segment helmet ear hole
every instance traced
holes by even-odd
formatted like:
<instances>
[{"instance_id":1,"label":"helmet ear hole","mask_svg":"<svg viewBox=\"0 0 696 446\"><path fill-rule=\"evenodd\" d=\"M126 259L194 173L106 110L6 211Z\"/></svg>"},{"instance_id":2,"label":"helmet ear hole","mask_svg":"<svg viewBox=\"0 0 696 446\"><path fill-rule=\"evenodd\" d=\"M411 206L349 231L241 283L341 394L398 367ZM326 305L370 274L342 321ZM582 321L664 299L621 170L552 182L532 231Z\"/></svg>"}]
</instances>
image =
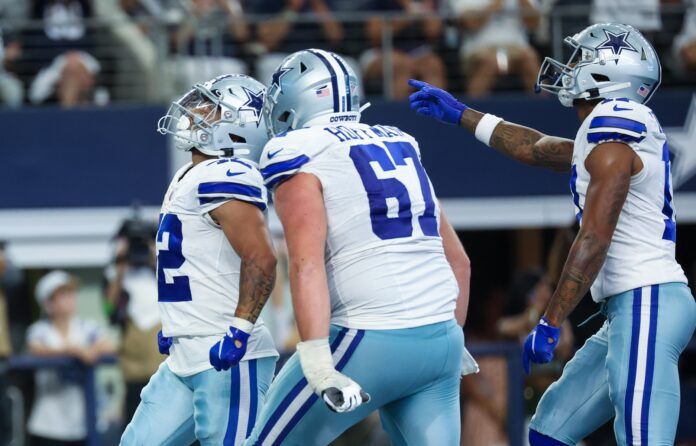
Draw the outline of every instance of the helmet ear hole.
<instances>
[{"instance_id":1,"label":"helmet ear hole","mask_svg":"<svg viewBox=\"0 0 696 446\"><path fill-rule=\"evenodd\" d=\"M228 134L233 143L246 143L246 138L242 137L242 136L231 133Z\"/></svg>"},{"instance_id":2,"label":"helmet ear hole","mask_svg":"<svg viewBox=\"0 0 696 446\"><path fill-rule=\"evenodd\" d=\"M283 123L287 122L290 116L290 112L289 111L285 111L278 117L278 121L283 122Z\"/></svg>"},{"instance_id":3,"label":"helmet ear hole","mask_svg":"<svg viewBox=\"0 0 696 446\"><path fill-rule=\"evenodd\" d=\"M593 79L597 82L609 82L610 80L611 79L607 76L603 74L596 73L592 73L591 75Z\"/></svg>"}]
</instances>

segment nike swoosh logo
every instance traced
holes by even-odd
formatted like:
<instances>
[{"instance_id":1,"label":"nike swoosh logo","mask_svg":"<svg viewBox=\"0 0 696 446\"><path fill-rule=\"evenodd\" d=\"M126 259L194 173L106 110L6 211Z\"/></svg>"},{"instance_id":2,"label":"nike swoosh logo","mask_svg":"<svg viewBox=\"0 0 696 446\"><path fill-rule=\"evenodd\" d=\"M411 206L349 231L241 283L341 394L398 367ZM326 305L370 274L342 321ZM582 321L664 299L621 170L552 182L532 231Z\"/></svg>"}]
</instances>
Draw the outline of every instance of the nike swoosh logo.
<instances>
[{"instance_id":1,"label":"nike swoosh logo","mask_svg":"<svg viewBox=\"0 0 696 446\"><path fill-rule=\"evenodd\" d=\"M613 110L616 111L629 111L634 109L628 108L622 108L617 105L614 105Z\"/></svg>"},{"instance_id":2,"label":"nike swoosh logo","mask_svg":"<svg viewBox=\"0 0 696 446\"><path fill-rule=\"evenodd\" d=\"M241 175L245 172L232 172L232 171L228 169L226 173L227 176L230 177Z\"/></svg>"},{"instance_id":3,"label":"nike swoosh logo","mask_svg":"<svg viewBox=\"0 0 696 446\"><path fill-rule=\"evenodd\" d=\"M270 150L267 155L268 159L272 159L274 157L280 152L284 149L282 148L274 152L270 152Z\"/></svg>"}]
</instances>

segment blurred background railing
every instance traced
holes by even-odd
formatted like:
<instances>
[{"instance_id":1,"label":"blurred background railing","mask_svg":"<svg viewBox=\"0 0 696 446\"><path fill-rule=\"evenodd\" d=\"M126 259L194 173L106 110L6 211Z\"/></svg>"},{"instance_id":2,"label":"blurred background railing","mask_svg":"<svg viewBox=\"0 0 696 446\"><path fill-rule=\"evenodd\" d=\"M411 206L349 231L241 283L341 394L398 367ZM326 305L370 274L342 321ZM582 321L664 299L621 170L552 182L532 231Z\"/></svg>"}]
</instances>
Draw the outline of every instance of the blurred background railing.
<instances>
[{"instance_id":1,"label":"blurred background railing","mask_svg":"<svg viewBox=\"0 0 696 446\"><path fill-rule=\"evenodd\" d=\"M410 75L480 98L493 90L531 90L541 58L547 55L564 60L562 37L576 33L592 21L613 18L636 23L656 47L663 60L665 86L694 85L694 78L680 52L690 38L696 41L688 21L696 19L696 7L672 1L652 8L649 2L632 6L627 12L602 6L602 2L570 0L515 1L517 8L504 3L494 13L465 0L429 1L309 1L305 2L214 0L70 0L84 6L79 10L57 11L38 7L49 0L30 2L7 2L0 6L0 26L5 38L4 81L0 78L4 96L23 96L25 100L13 103L75 103L60 91L64 75L82 79L90 85L78 100L102 105L111 102L161 102L170 100L195 82L203 81L225 72L241 72L255 76L264 83L286 54L306 47L320 47L343 54L364 81L366 95L402 99L410 92L404 82ZM74 58L83 64L70 65ZM401 4L421 5L407 8Z\"/></svg>"}]
</instances>

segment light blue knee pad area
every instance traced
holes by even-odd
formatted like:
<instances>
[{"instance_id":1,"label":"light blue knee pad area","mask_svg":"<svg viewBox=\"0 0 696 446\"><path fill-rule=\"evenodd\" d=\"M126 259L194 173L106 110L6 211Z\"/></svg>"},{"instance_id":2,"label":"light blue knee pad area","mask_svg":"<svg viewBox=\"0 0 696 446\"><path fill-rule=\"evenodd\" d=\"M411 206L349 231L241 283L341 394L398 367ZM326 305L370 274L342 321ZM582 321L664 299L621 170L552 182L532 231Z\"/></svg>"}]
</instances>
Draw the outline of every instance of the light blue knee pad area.
<instances>
[{"instance_id":1,"label":"light blue knee pad area","mask_svg":"<svg viewBox=\"0 0 696 446\"><path fill-rule=\"evenodd\" d=\"M164 362L141 393L141 403L123 435L120 444L124 446L146 446L191 444L197 438L202 445L211 445L239 446L251 432L263 403L274 373L276 357L267 357L242 362L228 371L218 372L212 369L187 377L178 377Z\"/></svg>"},{"instance_id":2,"label":"light blue knee pad area","mask_svg":"<svg viewBox=\"0 0 696 446\"><path fill-rule=\"evenodd\" d=\"M617 444L674 444L679 407L679 388L678 359L693 334L696 323L696 303L687 286L680 282L638 288L609 298L606 303L607 321L599 331L586 342L565 367L561 378L550 386L542 397L529 428L564 444L573 445L614 417L614 430Z\"/></svg>"},{"instance_id":3,"label":"light blue knee pad area","mask_svg":"<svg viewBox=\"0 0 696 446\"><path fill-rule=\"evenodd\" d=\"M415 328L392 330L358 330L331 326L330 342L336 368L359 383L371 396L370 402L349 413L336 414L330 411L306 383L298 358L295 354L284 366L273 382L266 404L246 445L279 446L301 446L326 445L347 429L374 411L379 409L383 425L395 446L418 445L459 446L459 398L460 370L463 352L463 333L453 320Z\"/></svg>"}]
</instances>

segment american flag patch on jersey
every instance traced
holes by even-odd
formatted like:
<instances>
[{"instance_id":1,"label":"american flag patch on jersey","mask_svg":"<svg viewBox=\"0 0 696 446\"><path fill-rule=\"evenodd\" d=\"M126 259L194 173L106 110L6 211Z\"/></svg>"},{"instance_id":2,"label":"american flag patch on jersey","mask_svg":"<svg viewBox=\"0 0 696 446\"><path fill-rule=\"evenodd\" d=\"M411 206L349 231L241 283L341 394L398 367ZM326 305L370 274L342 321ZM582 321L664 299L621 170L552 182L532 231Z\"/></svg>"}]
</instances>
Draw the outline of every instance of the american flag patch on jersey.
<instances>
[{"instance_id":1,"label":"american flag patch on jersey","mask_svg":"<svg viewBox=\"0 0 696 446\"><path fill-rule=\"evenodd\" d=\"M328 87L328 85L324 85L316 90L315 91L317 97L326 97L330 95L330 90Z\"/></svg>"},{"instance_id":2,"label":"american flag patch on jersey","mask_svg":"<svg viewBox=\"0 0 696 446\"><path fill-rule=\"evenodd\" d=\"M647 97L650 91L645 85L642 85L638 88L637 93L637 94L644 98Z\"/></svg>"}]
</instances>

